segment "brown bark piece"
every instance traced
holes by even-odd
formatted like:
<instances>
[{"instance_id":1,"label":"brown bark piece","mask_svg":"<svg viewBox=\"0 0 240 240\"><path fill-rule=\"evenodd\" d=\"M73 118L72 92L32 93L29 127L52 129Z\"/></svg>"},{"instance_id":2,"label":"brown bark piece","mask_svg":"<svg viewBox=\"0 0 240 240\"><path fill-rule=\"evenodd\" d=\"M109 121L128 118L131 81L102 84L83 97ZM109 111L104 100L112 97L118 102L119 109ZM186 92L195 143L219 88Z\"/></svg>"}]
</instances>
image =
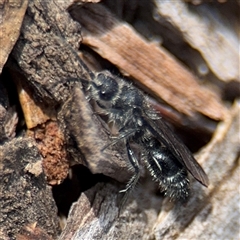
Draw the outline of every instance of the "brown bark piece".
<instances>
[{"instance_id":1,"label":"brown bark piece","mask_svg":"<svg viewBox=\"0 0 240 240\"><path fill-rule=\"evenodd\" d=\"M12 56L25 76L28 84L34 89L36 97L41 101L50 103L52 108L58 103L68 100L68 93L65 84L67 79L72 78L83 78L87 80L90 79L89 73L83 62L81 60L77 55L75 51L78 47L81 40L80 26L70 18L69 14L52 1L31 1L24 19L21 30L21 36L13 49ZM9 64L12 69L14 67Z\"/></svg>"},{"instance_id":2,"label":"brown bark piece","mask_svg":"<svg viewBox=\"0 0 240 240\"><path fill-rule=\"evenodd\" d=\"M118 198L118 188L111 184L98 184L93 188L82 194L78 201L72 206L66 226L58 240L69 239L75 240L80 239L138 239L148 239L153 225L157 217L157 211L161 206L161 201L156 196L152 196L151 193L152 188L148 188L146 189L140 186L135 192L133 196L129 199L129 203L121 213L119 213L119 206L120 202Z\"/></svg>"},{"instance_id":3,"label":"brown bark piece","mask_svg":"<svg viewBox=\"0 0 240 240\"><path fill-rule=\"evenodd\" d=\"M227 112L225 108L220 103L221 101L217 95L208 89L199 85L195 77L188 71L168 53L164 49L153 44L148 43L126 23L118 20L105 8L99 4L91 4L74 10L72 13L75 19L82 25L83 39L83 43L91 47L103 57L107 59L128 74L133 77L152 92L155 96L159 97L165 101L171 106L181 112L187 115L193 115L196 111L213 119L218 120L223 119Z\"/></svg>"},{"instance_id":4,"label":"brown bark piece","mask_svg":"<svg viewBox=\"0 0 240 240\"><path fill-rule=\"evenodd\" d=\"M42 166L46 177L49 184L54 185L59 184L67 177L69 168L69 162L68 155L66 150L64 136L58 125L56 121L48 121L48 122L34 129L32 134L37 143L36 144L43 158Z\"/></svg>"},{"instance_id":5,"label":"brown bark piece","mask_svg":"<svg viewBox=\"0 0 240 240\"><path fill-rule=\"evenodd\" d=\"M19 36L20 32L20 30L24 15L28 5L28 0L14 0L12 1L1 1L0 6L0 43L1 47L0 56L0 74L2 71L2 69L8 58L8 56L12 50L13 47Z\"/></svg>"},{"instance_id":6,"label":"brown bark piece","mask_svg":"<svg viewBox=\"0 0 240 240\"><path fill-rule=\"evenodd\" d=\"M85 98L78 84L75 84L72 89L72 96L63 106L58 117L62 128L65 133L66 140L69 144L69 150L75 161L86 165L90 169L92 173L102 173L115 179L121 181L127 180L129 177L129 171L126 171L126 155L124 146L119 145L107 148L104 152L102 149L110 143L109 137L103 127L100 123L96 115L92 113L92 110L89 105L85 103Z\"/></svg>"},{"instance_id":7,"label":"brown bark piece","mask_svg":"<svg viewBox=\"0 0 240 240\"><path fill-rule=\"evenodd\" d=\"M40 228L44 229L49 235L56 237L59 232L59 228L57 216L57 210L53 200L51 191L44 180L44 176L37 168L39 169L39 162L41 162L41 158L35 145L32 140L25 138L18 138L0 147L0 168L1 172L0 177L0 227L1 231L11 239L15 239L21 228L28 224L36 222Z\"/></svg>"},{"instance_id":8,"label":"brown bark piece","mask_svg":"<svg viewBox=\"0 0 240 240\"><path fill-rule=\"evenodd\" d=\"M17 85L19 100L23 111L26 124L28 129L30 129L35 127L40 124L44 123L48 120L50 119L50 114L45 113L44 110L47 109L42 106L37 105L31 95L31 92L24 82L18 81L16 81Z\"/></svg>"}]
</instances>

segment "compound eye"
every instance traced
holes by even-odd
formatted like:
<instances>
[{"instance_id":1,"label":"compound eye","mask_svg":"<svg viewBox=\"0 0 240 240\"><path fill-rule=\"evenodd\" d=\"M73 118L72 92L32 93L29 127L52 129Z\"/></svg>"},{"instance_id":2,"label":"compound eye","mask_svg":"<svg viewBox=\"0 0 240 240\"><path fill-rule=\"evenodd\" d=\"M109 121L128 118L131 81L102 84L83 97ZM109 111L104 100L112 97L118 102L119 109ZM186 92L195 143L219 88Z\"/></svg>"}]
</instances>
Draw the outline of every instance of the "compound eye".
<instances>
[{"instance_id":1,"label":"compound eye","mask_svg":"<svg viewBox=\"0 0 240 240\"><path fill-rule=\"evenodd\" d=\"M99 83L97 89L98 87L100 98L103 100L108 101L112 99L117 96L118 90L118 84L116 80L115 79L105 75L102 73L98 75L98 80L100 84Z\"/></svg>"}]
</instances>

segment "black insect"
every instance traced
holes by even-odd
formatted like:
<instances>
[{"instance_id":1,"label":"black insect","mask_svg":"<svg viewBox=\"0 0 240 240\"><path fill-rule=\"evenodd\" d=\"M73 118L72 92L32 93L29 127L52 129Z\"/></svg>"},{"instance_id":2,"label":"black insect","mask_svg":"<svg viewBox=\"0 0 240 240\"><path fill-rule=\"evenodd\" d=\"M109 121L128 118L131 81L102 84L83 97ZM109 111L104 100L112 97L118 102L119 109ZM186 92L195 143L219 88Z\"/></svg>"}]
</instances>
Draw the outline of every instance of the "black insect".
<instances>
[{"instance_id":1,"label":"black insect","mask_svg":"<svg viewBox=\"0 0 240 240\"><path fill-rule=\"evenodd\" d=\"M187 148L172 132L157 113L150 108L143 93L138 89L127 81L112 75L106 70L95 75L92 80L88 85L87 90L91 99L94 100L100 109L102 114L108 116L108 120L114 124L117 128L119 133L117 138L112 141L111 145L116 143L121 140L125 141L129 160L135 172L134 176L130 180L125 189L121 191L128 193L136 184L139 178L139 167L140 161L136 157L130 143L135 143L139 145L142 152L142 157L155 181L157 181L165 194L171 198L184 199L188 197L189 193L189 182L187 172L190 172L195 179L205 186L208 186L208 177L204 171Z\"/></svg>"}]
</instances>

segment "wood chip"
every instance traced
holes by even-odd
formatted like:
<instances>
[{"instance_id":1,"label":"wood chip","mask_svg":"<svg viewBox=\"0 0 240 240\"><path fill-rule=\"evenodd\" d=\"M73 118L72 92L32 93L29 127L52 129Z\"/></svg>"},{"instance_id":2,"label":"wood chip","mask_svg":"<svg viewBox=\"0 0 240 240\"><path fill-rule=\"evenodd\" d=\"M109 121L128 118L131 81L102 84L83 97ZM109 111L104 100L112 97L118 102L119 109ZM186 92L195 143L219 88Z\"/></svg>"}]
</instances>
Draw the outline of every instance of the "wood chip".
<instances>
[{"instance_id":1,"label":"wood chip","mask_svg":"<svg viewBox=\"0 0 240 240\"><path fill-rule=\"evenodd\" d=\"M72 206L66 226L58 240L70 239L74 240L81 239L148 239L153 225L157 218L157 211L161 206L161 201L157 201L157 196L151 196L151 187L143 193L141 192L144 190L141 186L135 193L135 197L131 197L131 201L124 211L119 216L119 207L118 190L115 185L102 183L95 186L95 187L81 195L78 201Z\"/></svg>"},{"instance_id":2,"label":"wood chip","mask_svg":"<svg viewBox=\"0 0 240 240\"><path fill-rule=\"evenodd\" d=\"M46 240L50 240L54 239L50 237L45 231L38 227L36 221L35 223L29 224L22 228L21 230L21 234L18 234L16 238L18 239L16 240L33 240L31 239L38 240L42 240L42 239Z\"/></svg>"},{"instance_id":3,"label":"wood chip","mask_svg":"<svg viewBox=\"0 0 240 240\"><path fill-rule=\"evenodd\" d=\"M12 50L19 36L20 32L21 25L28 5L28 0L13 0L11 1L1 1L0 6L0 41L1 45L0 64L0 74L2 71L2 69L8 58L8 56Z\"/></svg>"},{"instance_id":4,"label":"wood chip","mask_svg":"<svg viewBox=\"0 0 240 240\"><path fill-rule=\"evenodd\" d=\"M195 112L199 112L213 119L218 120L222 120L228 111L222 106L221 101L217 95L208 89L199 85L195 76L188 71L172 56L163 48L147 42L131 27L127 23L117 20L111 12L99 4L90 4L85 7L77 9L71 13L82 26L83 36L83 43L90 46L104 58L111 62L123 71L137 80L156 96L161 98L171 106L181 112L189 116L194 115Z\"/></svg>"},{"instance_id":5,"label":"wood chip","mask_svg":"<svg viewBox=\"0 0 240 240\"><path fill-rule=\"evenodd\" d=\"M50 119L50 111L48 115L45 107L44 109L44 106L38 106L40 105L36 103L33 98L33 95L29 89L24 82L19 81L15 81L17 82L17 87L18 91L19 99L26 123L28 129L30 129L36 127L36 126L46 122L46 121Z\"/></svg>"},{"instance_id":6,"label":"wood chip","mask_svg":"<svg viewBox=\"0 0 240 240\"><path fill-rule=\"evenodd\" d=\"M240 81L239 68L239 41L238 36L234 31L234 27L225 18L225 16L220 14L214 7L210 8L203 4L191 9L189 8L187 4L182 1L154 0L156 7L156 12L155 19L165 19L166 22L174 26L175 30L180 32L186 42L187 42L195 49L201 53L207 64L218 78L224 81L229 81L234 79Z\"/></svg>"}]
</instances>

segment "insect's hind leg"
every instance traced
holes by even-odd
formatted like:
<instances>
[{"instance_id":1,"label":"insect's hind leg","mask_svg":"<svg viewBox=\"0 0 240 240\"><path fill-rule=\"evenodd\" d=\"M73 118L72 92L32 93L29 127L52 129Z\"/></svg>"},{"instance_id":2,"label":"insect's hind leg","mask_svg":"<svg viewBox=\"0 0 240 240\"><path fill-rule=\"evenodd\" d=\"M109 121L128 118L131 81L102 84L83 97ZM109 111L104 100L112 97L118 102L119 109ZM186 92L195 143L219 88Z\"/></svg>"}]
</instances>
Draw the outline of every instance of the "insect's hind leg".
<instances>
[{"instance_id":1,"label":"insect's hind leg","mask_svg":"<svg viewBox=\"0 0 240 240\"><path fill-rule=\"evenodd\" d=\"M136 158L134 153L131 148L128 139L126 142L126 146L127 150L128 158L131 164L134 169L134 174L128 183L125 189L121 190L120 193L125 193L121 201L120 210L120 212L122 208L124 204L125 204L130 192L131 192L136 185L139 179L140 175L139 163L137 158Z\"/></svg>"}]
</instances>

